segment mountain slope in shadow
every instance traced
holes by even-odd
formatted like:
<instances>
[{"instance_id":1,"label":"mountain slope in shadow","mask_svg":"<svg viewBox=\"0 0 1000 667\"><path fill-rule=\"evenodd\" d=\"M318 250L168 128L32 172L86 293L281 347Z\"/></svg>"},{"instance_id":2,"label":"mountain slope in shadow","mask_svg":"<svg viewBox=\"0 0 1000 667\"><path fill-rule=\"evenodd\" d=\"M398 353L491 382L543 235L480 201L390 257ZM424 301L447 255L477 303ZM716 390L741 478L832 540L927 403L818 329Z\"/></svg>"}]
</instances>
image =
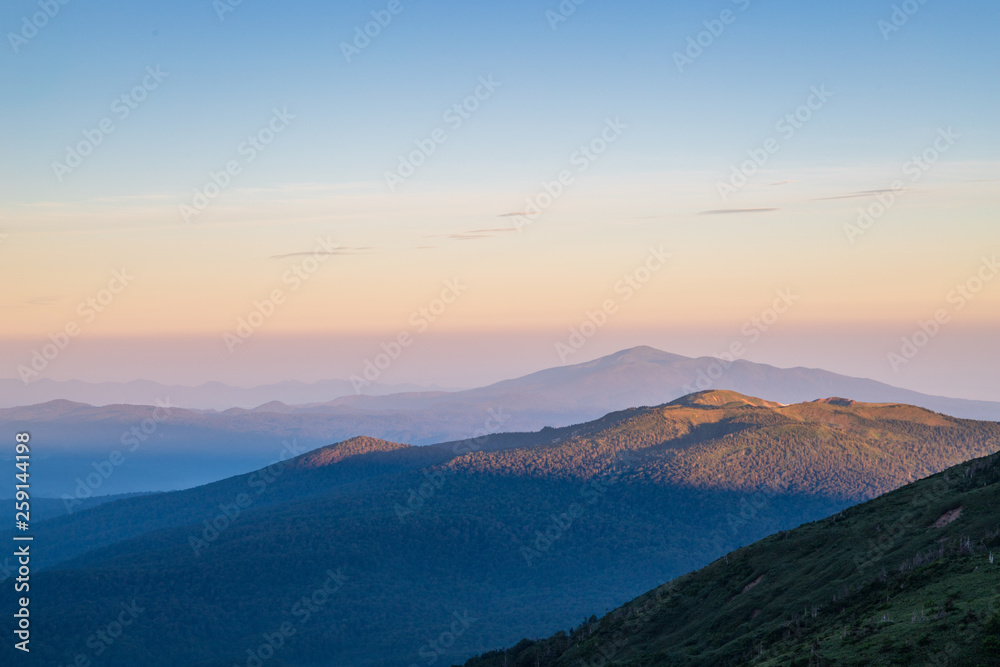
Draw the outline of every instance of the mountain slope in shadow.
<instances>
[{"instance_id":1,"label":"mountain slope in shadow","mask_svg":"<svg viewBox=\"0 0 1000 667\"><path fill-rule=\"evenodd\" d=\"M1000 457L995 455L960 465L815 523L782 532L731 553L704 568L671 581L613 611L541 641L524 640L512 648L493 651L466 663L466 667L605 665L749 666L792 666L949 665L956 667L987 667L1000 665L1000 474Z\"/></svg>"},{"instance_id":2,"label":"mountain slope in shadow","mask_svg":"<svg viewBox=\"0 0 1000 667\"><path fill-rule=\"evenodd\" d=\"M133 602L146 610L100 658L107 665L245 664L282 627L292 630L267 664L408 666L431 658L446 664L525 637L569 627L598 610L612 608L651 588L765 536L826 516L956 463L1000 449L1000 424L956 419L911 406L831 399L787 406L730 392L706 392L662 405L621 411L587 423L529 433L509 433L422 448L361 437L277 463L265 469L187 491L121 500L37 525L32 586L39 664L66 664L87 650L88 638ZM304 613L314 595L325 602ZM450 632L447 648L437 639Z\"/></svg>"}]
</instances>

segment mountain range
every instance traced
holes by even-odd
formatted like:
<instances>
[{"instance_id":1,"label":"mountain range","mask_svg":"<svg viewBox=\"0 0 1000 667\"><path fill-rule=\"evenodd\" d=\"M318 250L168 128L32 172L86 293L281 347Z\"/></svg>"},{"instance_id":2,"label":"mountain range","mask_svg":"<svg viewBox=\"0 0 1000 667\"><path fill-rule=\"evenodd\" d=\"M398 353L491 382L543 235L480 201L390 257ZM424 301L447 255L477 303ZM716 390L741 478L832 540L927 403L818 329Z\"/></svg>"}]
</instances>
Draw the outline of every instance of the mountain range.
<instances>
[{"instance_id":1,"label":"mountain range","mask_svg":"<svg viewBox=\"0 0 1000 667\"><path fill-rule=\"evenodd\" d=\"M288 404L304 404L329 401L336 397L355 394L354 385L348 380L328 380L312 383L289 381L251 387L238 387L218 382L209 382L197 386L169 385L146 380L138 380L127 382L87 382L76 380L63 381L41 378L27 383L17 379L0 379L0 408L16 407L58 400L65 400L100 406L120 404L135 404L150 405L169 397L173 405L196 410L223 410L235 407L252 408L268 402L279 401ZM392 385L375 382L365 385L363 393L372 395L429 390L411 383Z\"/></svg>"},{"instance_id":2,"label":"mountain range","mask_svg":"<svg viewBox=\"0 0 1000 667\"><path fill-rule=\"evenodd\" d=\"M188 490L119 499L35 525L32 585L36 633L47 638L34 657L43 665L69 664L80 655L107 665L197 665L396 666L450 664L493 649L569 628L756 540L828 516L961 462L1000 450L1000 424L959 419L904 404L873 404L833 398L790 405L713 389L652 407L628 408L585 423L530 432L503 433L421 447L361 436L274 463L266 468ZM114 623L127 608L131 623L112 643L94 633Z\"/></svg>"},{"instance_id":3,"label":"mountain range","mask_svg":"<svg viewBox=\"0 0 1000 667\"><path fill-rule=\"evenodd\" d=\"M607 413L636 406L662 404L699 390L728 389L782 403L793 403L843 395L860 401L907 403L957 417L1000 420L1000 403L929 396L872 381L806 368L785 369L739 360L727 364L713 357L689 358L641 346L588 362L549 369L482 388L454 392L434 391L408 392L376 396L341 396L330 401L292 406L273 400L251 409L231 408L220 412L151 405L112 405L97 407L63 400L0 410L0 428L31 431L37 442L47 443L37 456L39 494L63 497L189 488L231 475L248 472L281 458L362 434L407 444L424 445L506 431L529 431L590 421ZM123 462L106 475L108 460L117 450ZM159 401L176 407L168 392ZM12 460L8 453L0 461Z\"/></svg>"},{"instance_id":4,"label":"mountain range","mask_svg":"<svg viewBox=\"0 0 1000 667\"><path fill-rule=\"evenodd\" d=\"M502 406L508 411L559 425L589 419L609 411L640 405L657 405L697 391L725 389L784 403L792 403L834 396L849 396L858 401L905 403L964 418L1000 420L1000 403L933 396L899 388L872 380L855 378L817 369L799 367L786 369L739 359L729 362L713 357L691 358L643 346L624 350L592 361L543 370L526 376L460 392L431 392L392 394L381 396L345 396L332 401L330 405L342 405L371 410L433 410L460 404L485 408ZM536 423L525 427L538 428Z\"/></svg>"}]
</instances>

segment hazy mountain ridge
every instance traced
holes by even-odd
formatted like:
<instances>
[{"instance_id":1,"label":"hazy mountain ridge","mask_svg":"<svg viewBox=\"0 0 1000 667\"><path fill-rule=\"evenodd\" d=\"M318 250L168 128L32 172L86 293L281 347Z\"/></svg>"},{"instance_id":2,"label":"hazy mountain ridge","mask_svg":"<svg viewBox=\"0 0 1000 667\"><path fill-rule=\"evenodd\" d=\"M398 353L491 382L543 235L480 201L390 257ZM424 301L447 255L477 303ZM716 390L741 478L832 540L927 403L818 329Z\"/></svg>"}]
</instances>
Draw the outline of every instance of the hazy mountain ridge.
<instances>
[{"instance_id":1,"label":"hazy mountain ridge","mask_svg":"<svg viewBox=\"0 0 1000 667\"><path fill-rule=\"evenodd\" d=\"M233 407L252 408L270 402L279 402L287 404L303 404L329 401L332 397L354 395L356 390L350 381L336 379L309 383L297 381L288 381L249 387L238 387L219 382L208 382L196 386L172 385L146 380L137 380L129 382L86 382L77 380L63 381L41 378L28 383L13 379L0 379L0 408L6 408L37 404L57 400L66 400L100 406L119 404L150 405L169 398L174 405L195 410L225 410ZM375 382L365 386L364 393L373 395L424 390L428 389L410 383L388 384Z\"/></svg>"},{"instance_id":2,"label":"hazy mountain ridge","mask_svg":"<svg viewBox=\"0 0 1000 667\"><path fill-rule=\"evenodd\" d=\"M270 402L252 409L233 408L220 412L173 409L128 457L128 462L95 490L101 493L148 491L190 487L259 468L272 460L288 441L305 450L361 435L418 445L472 438L491 432L512 431L534 432L546 426L562 427L597 419L610 412L642 405L661 405L691 392L684 387L709 383L712 390L731 390L775 402L791 404L835 396L849 396L855 400L912 404L963 418L1000 420L1000 404L928 396L878 383L811 369L783 369L738 360L717 376L720 362L713 358L692 359L641 346L584 363L545 370L478 389L455 392L422 392L381 396L348 396L331 402L301 406ZM30 431L45 447L38 452L39 491L45 495L72 494L100 462L156 411L152 407L115 405L97 408L65 400L27 407L0 409L0 427Z\"/></svg>"},{"instance_id":3,"label":"hazy mountain ridge","mask_svg":"<svg viewBox=\"0 0 1000 667\"><path fill-rule=\"evenodd\" d=\"M37 446L31 461L37 474L33 481L38 494L58 497L83 493L101 494L184 488L203 484L260 468L289 450L306 451L371 432L391 441L428 444L476 433L489 415L456 417L452 428L443 425L451 416L438 420L410 413L369 413L345 407L330 414L285 414L269 412L232 411L212 413L175 408L166 409L149 406L109 406L97 408L61 400L37 406L0 409L0 427L19 432L28 430ZM87 481L117 450L125 461L92 484ZM0 454L0 461L12 461L12 453Z\"/></svg>"},{"instance_id":4,"label":"hazy mountain ridge","mask_svg":"<svg viewBox=\"0 0 1000 667\"><path fill-rule=\"evenodd\" d=\"M502 405L509 410L531 410L544 405L584 419L592 418L594 410L608 411L636 405L658 405L697 391L708 390L731 390L746 395L784 403L794 403L835 396L849 396L858 401L904 403L967 418L1000 420L1000 402L978 401L932 396L867 379L855 378L817 369L799 367L787 369L743 360L725 363L714 357L690 358L644 346L627 349L589 362L547 369L518 378L503 381L484 387L449 393L423 393L382 396L346 396L333 401L332 405L348 405L371 410L382 408L424 410L456 401L484 405Z\"/></svg>"}]
</instances>

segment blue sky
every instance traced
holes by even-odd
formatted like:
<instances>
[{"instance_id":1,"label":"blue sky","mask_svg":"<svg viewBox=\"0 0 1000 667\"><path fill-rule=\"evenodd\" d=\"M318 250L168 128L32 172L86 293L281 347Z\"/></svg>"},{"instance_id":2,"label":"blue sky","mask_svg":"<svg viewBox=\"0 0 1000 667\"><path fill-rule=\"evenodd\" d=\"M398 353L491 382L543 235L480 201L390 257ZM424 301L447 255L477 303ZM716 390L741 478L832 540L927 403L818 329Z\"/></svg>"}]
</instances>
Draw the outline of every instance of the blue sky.
<instances>
[{"instance_id":1,"label":"blue sky","mask_svg":"<svg viewBox=\"0 0 1000 667\"><path fill-rule=\"evenodd\" d=\"M410 314L456 275L475 285L428 336L459 336L472 359L445 369L429 344L417 371L386 380L461 385L559 363L553 347L653 246L670 248L675 260L580 356L592 357L631 344L652 344L686 354L715 354L780 289L797 288L803 300L749 357L755 361L823 367L941 393L978 394L994 386L1000 362L985 333L1000 327L1000 280L981 293L918 360L898 371L885 362L888 355L1000 246L996 233L1000 174L999 4L983 1L846 1L584 2L552 28L558 0L494 3L399 0L400 12L348 63L341 47L391 2L244 1L221 16L213 0L171 2L8 0L0 11L0 82L6 94L0 112L0 249L6 289L0 300L7 316L1 374L14 378L19 361L74 317L74 306L123 266L141 268L134 286L84 334L97 353L51 366L50 377L258 382L350 374L379 343L398 334ZM236 366L220 340L319 238L333 238L345 250L259 331L259 339L301 335L353 337L351 350L330 367L255 362L250 352ZM868 231L855 239L849 228L944 131L956 135ZM573 182L542 217L513 235L518 213L565 169ZM446 137L413 176L391 191L384 175L440 128ZM182 212L232 160L240 167L216 200L187 225ZM77 167L56 177L54 165L105 121L115 127ZM122 366L105 340L153 338L147 367ZM731 197L719 193L734 169L777 138L777 149ZM217 363L183 364L184 355L162 341L199 336L221 355ZM597 140L609 121L627 127L585 171L574 162L580 146ZM444 113L476 91L484 79L499 84L458 127L448 127ZM251 163L241 148L271 123L276 109L292 117ZM149 68L167 73L123 119L120 98L148 79ZM505 330L531 340L500 355L483 354ZM59 9L30 39L12 38L45 6ZM832 325L858 332L847 351L829 348ZM787 137L778 130L785 115L804 112L809 116ZM674 53L687 51L690 38L705 45L680 71ZM907 5L912 14L891 33L882 28Z\"/></svg>"},{"instance_id":2,"label":"blue sky","mask_svg":"<svg viewBox=\"0 0 1000 667\"><path fill-rule=\"evenodd\" d=\"M0 81L9 94L3 107L4 197L9 200L72 197L95 192L118 195L187 188L194 178L226 158L243 135L261 125L274 106L287 107L298 115L295 134L248 182L361 181L376 179L412 139L439 125L442 111L471 92L479 76L493 74L503 87L423 178L472 182L534 180L558 163L607 116L621 116L633 125L632 139L607 168L619 171L724 170L747 147L770 134L775 121L801 103L811 86L825 84L835 93L834 107L802 134L780 159L806 166L845 166L899 159L933 127L954 124L972 139L961 146L963 159L990 159L998 152L996 76L1000 58L995 42L1000 6L986 2L928 2L886 42L876 24L892 14L892 2L773 2L727 3L585 2L553 32L545 16L558 2L471 3L403 1L403 11L348 65L337 47L387 2L320 3L244 1L220 21L210 0L157 3L72 1L15 55L7 44ZM106 116L111 101L138 82L146 65L158 65L171 75L77 175L58 188L49 165L84 128ZM681 74L670 56L727 8L737 19ZM39 6L21 0L5 3L0 24L10 33Z\"/></svg>"}]
</instances>

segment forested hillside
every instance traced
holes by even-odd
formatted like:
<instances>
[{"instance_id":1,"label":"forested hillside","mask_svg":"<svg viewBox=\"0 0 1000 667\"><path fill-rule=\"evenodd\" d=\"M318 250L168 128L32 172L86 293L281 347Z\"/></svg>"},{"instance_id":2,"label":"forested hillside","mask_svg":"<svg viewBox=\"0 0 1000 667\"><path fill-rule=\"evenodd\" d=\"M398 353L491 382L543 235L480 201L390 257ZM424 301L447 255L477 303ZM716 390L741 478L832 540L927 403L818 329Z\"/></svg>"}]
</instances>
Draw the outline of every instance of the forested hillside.
<instances>
[{"instance_id":1,"label":"forested hillside","mask_svg":"<svg viewBox=\"0 0 1000 667\"><path fill-rule=\"evenodd\" d=\"M661 586L598 619L594 616L577 626L540 641L524 640L512 648L493 651L466 663L466 667L555 667L598 664L618 667L747 665L760 667L949 665L955 667L997 667L1000 657L1000 457L993 456L956 467L820 521L789 531L784 531L729 554L706 567Z\"/></svg>"},{"instance_id":2,"label":"forested hillside","mask_svg":"<svg viewBox=\"0 0 1000 667\"><path fill-rule=\"evenodd\" d=\"M753 541L832 514L929 473L1000 448L1000 424L955 419L908 406L860 404L840 399L785 406L726 392L706 392L662 406L630 409L578 426L416 447L359 437L243 475L187 491L125 499L37 525L37 561L32 586L36 631L47 639L35 656L43 664L69 664L87 646L88 638L134 601L146 611L100 657L105 665L247 664L248 656L287 622L293 630L268 664L409 666L436 656L437 665L462 660L476 653L567 628ZM299 603L315 594L325 601L306 614ZM446 649L435 641L463 618Z\"/></svg>"}]
</instances>

